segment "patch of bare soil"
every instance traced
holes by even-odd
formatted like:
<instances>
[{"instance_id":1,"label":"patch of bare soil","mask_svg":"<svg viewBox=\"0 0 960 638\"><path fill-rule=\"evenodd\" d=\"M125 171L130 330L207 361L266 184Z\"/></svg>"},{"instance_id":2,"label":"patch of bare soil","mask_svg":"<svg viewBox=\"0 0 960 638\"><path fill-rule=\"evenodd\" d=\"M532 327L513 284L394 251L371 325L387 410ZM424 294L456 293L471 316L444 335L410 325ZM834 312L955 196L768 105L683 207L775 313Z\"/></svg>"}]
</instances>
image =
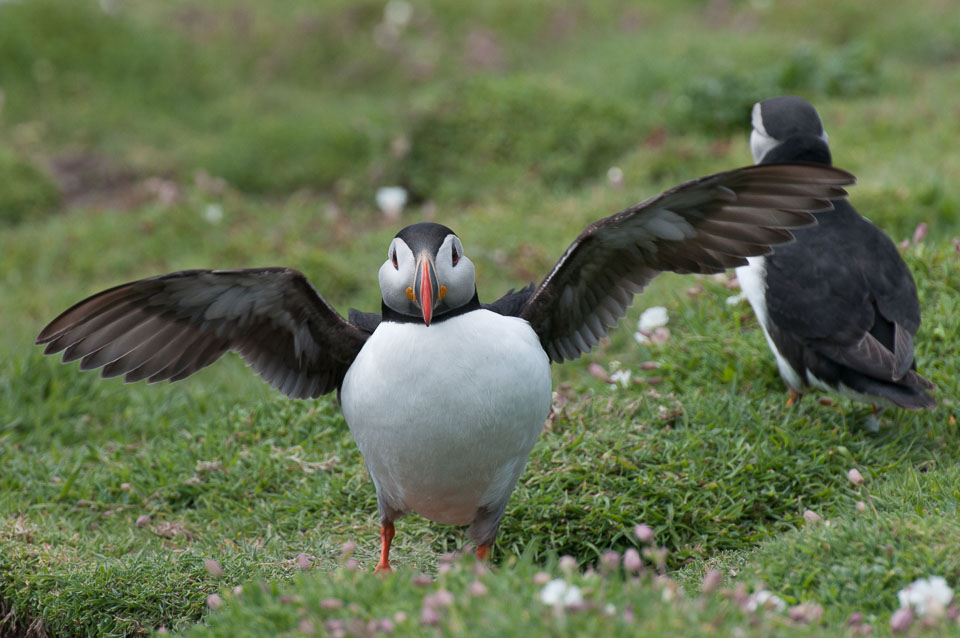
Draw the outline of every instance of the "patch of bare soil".
<instances>
[{"instance_id":1,"label":"patch of bare soil","mask_svg":"<svg viewBox=\"0 0 960 638\"><path fill-rule=\"evenodd\" d=\"M51 638L46 630L42 619L38 618L29 623L26 619L17 618L17 610L0 598L0 636L7 638Z\"/></svg>"},{"instance_id":2,"label":"patch of bare soil","mask_svg":"<svg viewBox=\"0 0 960 638\"><path fill-rule=\"evenodd\" d=\"M64 209L83 208L102 208L130 210L158 200L164 203L170 203L179 197L179 189L175 183L159 177L144 177L128 167L122 166L104 155L88 151L70 151L53 156L48 163L50 173L61 193Z\"/></svg>"}]
</instances>

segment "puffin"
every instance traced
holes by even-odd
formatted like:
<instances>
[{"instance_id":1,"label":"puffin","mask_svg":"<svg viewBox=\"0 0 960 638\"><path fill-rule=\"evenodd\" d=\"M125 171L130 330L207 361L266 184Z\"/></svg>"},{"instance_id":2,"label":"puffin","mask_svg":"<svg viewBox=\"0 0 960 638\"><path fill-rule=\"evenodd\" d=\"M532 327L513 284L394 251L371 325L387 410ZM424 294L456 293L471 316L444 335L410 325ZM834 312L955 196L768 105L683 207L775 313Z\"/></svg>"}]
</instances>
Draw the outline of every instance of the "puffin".
<instances>
[{"instance_id":1,"label":"puffin","mask_svg":"<svg viewBox=\"0 0 960 638\"><path fill-rule=\"evenodd\" d=\"M748 264L735 269L739 282L755 313L789 394L788 407L799 401L806 388L818 388L876 406L882 404L911 410L934 409L936 402L929 392L935 385L917 373L913 341L922 320L915 281L892 240L845 200L836 200L829 214L814 213L819 223L792 231L797 241L777 247L770 255L747 256ZM828 138L817 110L802 97L780 96L758 102L752 107L750 149L757 165L774 165L786 162L808 162L828 166L832 164Z\"/></svg>"},{"instance_id":2,"label":"puffin","mask_svg":"<svg viewBox=\"0 0 960 638\"><path fill-rule=\"evenodd\" d=\"M541 283L511 291L490 303L480 302L474 266L458 234L442 224L423 222L402 228L390 242L378 275L382 301L380 313L350 311L344 319L299 271L285 267L179 271L119 285L82 300L51 321L36 338L46 355L63 351L63 362L80 360L80 370L102 368L102 377L123 376L127 382L184 379L233 350L273 388L293 398L311 399L336 390L345 420L363 457L377 495L381 549L375 572L388 572L396 519L412 512L442 524L465 526L479 559L487 559L509 499L552 407L551 364L576 359L598 344L625 314L635 295L660 272L714 273L746 263L746 256L768 254L770 246L792 241L791 229L816 222L810 211L827 210L855 179L850 173L829 166L785 165L747 166L692 180L585 227Z\"/></svg>"}]
</instances>

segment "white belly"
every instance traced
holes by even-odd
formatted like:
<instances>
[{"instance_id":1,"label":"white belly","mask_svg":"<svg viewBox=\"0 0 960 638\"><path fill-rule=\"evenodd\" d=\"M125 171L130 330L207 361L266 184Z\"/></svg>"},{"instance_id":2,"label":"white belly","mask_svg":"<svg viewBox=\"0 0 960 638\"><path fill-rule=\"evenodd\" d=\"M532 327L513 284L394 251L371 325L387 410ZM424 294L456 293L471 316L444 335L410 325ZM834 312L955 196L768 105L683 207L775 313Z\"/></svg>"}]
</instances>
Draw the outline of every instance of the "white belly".
<instances>
[{"instance_id":1,"label":"white belly","mask_svg":"<svg viewBox=\"0 0 960 638\"><path fill-rule=\"evenodd\" d=\"M472 522L479 508L507 500L550 411L551 385L549 361L528 322L481 309L428 326L411 323L381 323L347 372L341 391L342 410L383 501L397 511L411 510L440 523L463 525Z\"/></svg>"}]
</instances>

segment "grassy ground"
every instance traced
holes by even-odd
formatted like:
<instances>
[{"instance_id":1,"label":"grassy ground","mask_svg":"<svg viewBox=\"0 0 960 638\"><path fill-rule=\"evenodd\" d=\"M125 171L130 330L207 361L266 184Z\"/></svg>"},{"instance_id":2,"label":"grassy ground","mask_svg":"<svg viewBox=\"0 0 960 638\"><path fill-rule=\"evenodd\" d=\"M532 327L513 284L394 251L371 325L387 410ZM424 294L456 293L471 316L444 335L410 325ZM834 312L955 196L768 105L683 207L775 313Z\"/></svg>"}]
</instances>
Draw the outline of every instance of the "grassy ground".
<instances>
[{"instance_id":1,"label":"grassy ground","mask_svg":"<svg viewBox=\"0 0 960 638\"><path fill-rule=\"evenodd\" d=\"M56 635L137 635L165 627L192 635L370 634L369 622L389 619L399 633L420 633L425 597L444 588L454 601L436 603L436 632L614 634L808 635L810 628L781 614L743 611L745 593L764 585L788 602L822 604L821 634L848 635L843 623L856 611L883 636L900 587L934 572L959 586L957 502L960 255L950 239L960 232L956 102L960 86L960 22L951 3L685 3L659 9L614 1L590 8L557 1L518 8L513 2L415 4L408 22L386 19L382 3L334 1L254 5L215 0L161 3L29 1L0 4L0 294L4 309L0 355L0 631ZM438 566L437 555L462 547L462 532L411 517L398 525L395 577L382 581L368 575L377 547L374 491L334 401L287 401L269 390L233 356L179 385L127 386L43 358L31 342L45 321L87 294L126 280L183 268L288 265L303 270L338 309L378 307L374 270L397 226L430 217L456 228L476 265L484 299L542 276L583 225L688 178L750 162L745 138L752 101L783 92L800 92L821 108L838 164L860 176L852 201L899 242L925 221L928 237L903 252L919 283L925 321L917 340L919 368L938 385L939 409L926 414L881 413L843 401L822 406L814 395L788 410L781 382L748 306L724 302L733 292L717 281L662 276L639 304L668 306L673 336L664 347L637 347L627 325L599 352L554 370L566 403L541 438L510 506L498 541L493 572L478 576L469 560ZM631 531L638 522L652 526L672 581L654 580L656 552L648 552L644 575L560 569L558 556L573 555L582 568L639 545ZM581 585L585 608L563 614L538 603L543 571ZM400 222L385 220L372 203L375 188L402 183L414 197ZM629 369L645 382L613 389L587 373L590 362ZM701 576L716 567L727 582L714 594L699 595ZM344 566L340 545L352 540L359 572ZM205 616L207 595L221 593L224 611ZM611 165L623 169L623 186L606 181ZM859 489L845 479L852 467L867 477ZM421 571L437 576L429 585L410 576ZM804 525L807 508L826 522ZM216 559L224 574L210 574L207 559Z\"/></svg>"}]
</instances>

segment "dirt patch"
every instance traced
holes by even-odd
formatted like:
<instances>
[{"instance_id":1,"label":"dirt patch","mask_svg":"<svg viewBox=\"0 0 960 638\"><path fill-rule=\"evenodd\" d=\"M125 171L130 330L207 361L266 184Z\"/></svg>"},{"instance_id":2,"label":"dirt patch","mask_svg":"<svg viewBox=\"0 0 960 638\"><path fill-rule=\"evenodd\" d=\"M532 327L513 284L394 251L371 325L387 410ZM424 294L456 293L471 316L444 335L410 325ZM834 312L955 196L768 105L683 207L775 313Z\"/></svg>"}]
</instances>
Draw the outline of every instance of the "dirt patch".
<instances>
[{"instance_id":1,"label":"dirt patch","mask_svg":"<svg viewBox=\"0 0 960 638\"><path fill-rule=\"evenodd\" d=\"M106 156L88 151L69 151L54 156L48 160L49 171L61 194L62 207L66 209L81 208L131 210L152 202L171 203L179 197L180 189L173 181L159 177L150 177L142 175L130 168L121 165Z\"/></svg>"},{"instance_id":2,"label":"dirt patch","mask_svg":"<svg viewBox=\"0 0 960 638\"><path fill-rule=\"evenodd\" d=\"M0 597L0 636L7 638L51 638L46 630L42 619L38 618L28 623L26 619L17 618L17 610Z\"/></svg>"}]
</instances>

